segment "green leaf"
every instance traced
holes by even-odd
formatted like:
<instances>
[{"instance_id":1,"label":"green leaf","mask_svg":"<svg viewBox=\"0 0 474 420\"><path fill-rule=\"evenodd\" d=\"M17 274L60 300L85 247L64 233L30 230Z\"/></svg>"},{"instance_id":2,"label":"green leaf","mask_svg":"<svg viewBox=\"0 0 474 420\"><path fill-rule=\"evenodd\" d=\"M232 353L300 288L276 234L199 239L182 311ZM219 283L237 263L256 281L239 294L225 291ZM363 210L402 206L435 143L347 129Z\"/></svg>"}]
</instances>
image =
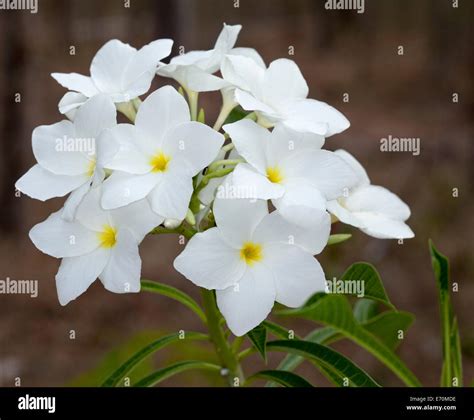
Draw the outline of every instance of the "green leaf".
<instances>
[{"instance_id":1,"label":"green leaf","mask_svg":"<svg viewBox=\"0 0 474 420\"><path fill-rule=\"evenodd\" d=\"M282 315L299 316L334 327L341 333L370 352L397 375L404 383L410 386L420 386L419 381L394 352L375 336L361 326L354 317L348 300L345 296L330 294L318 296L311 305L296 309L281 311L278 313Z\"/></svg>"},{"instance_id":2,"label":"green leaf","mask_svg":"<svg viewBox=\"0 0 474 420\"><path fill-rule=\"evenodd\" d=\"M363 327L368 331L375 336L389 348L392 350L396 349L400 343L399 334L401 332L405 333L413 322L414 320L414 316L408 312L386 311L368 320L367 322L363 323Z\"/></svg>"},{"instance_id":3,"label":"green leaf","mask_svg":"<svg viewBox=\"0 0 474 420\"><path fill-rule=\"evenodd\" d=\"M341 243L346 241L352 237L352 234L334 234L330 235L327 245L333 245Z\"/></svg>"},{"instance_id":4,"label":"green leaf","mask_svg":"<svg viewBox=\"0 0 474 420\"><path fill-rule=\"evenodd\" d=\"M236 122L246 117L248 117L246 116L252 113L248 111L245 111L242 107L238 106L234 108L226 119L223 125L224 125Z\"/></svg>"},{"instance_id":5,"label":"green leaf","mask_svg":"<svg viewBox=\"0 0 474 420\"><path fill-rule=\"evenodd\" d=\"M210 337L204 334L193 332L186 332L183 339L180 333L171 334L160 338L154 341L143 348L132 356L109 376L103 383L101 387L114 387L136 366L150 355L168 345L178 341L191 340L206 340Z\"/></svg>"},{"instance_id":6,"label":"green leaf","mask_svg":"<svg viewBox=\"0 0 474 420\"><path fill-rule=\"evenodd\" d=\"M171 286L156 282L142 279L141 282L142 290L162 295L178 301L198 315L203 322L207 323L206 317L204 313L199 305L195 300L185 293Z\"/></svg>"},{"instance_id":7,"label":"green leaf","mask_svg":"<svg viewBox=\"0 0 474 420\"><path fill-rule=\"evenodd\" d=\"M429 244L433 270L435 275L439 292L439 299L440 305L443 351L443 364L441 378L441 386L448 387L454 386L453 379L457 378L457 386L462 386L462 363L460 339L457 322L451 303L450 290L451 285L449 277L449 260L436 249L432 241L430 239Z\"/></svg>"},{"instance_id":8,"label":"green leaf","mask_svg":"<svg viewBox=\"0 0 474 420\"><path fill-rule=\"evenodd\" d=\"M263 326L271 333L276 337L278 338L285 339L289 339L289 330L275 323L268 321L264 321L260 324Z\"/></svg>"},{"instance_id":9,"label":"green leaf","mask_svg":"<svg viewBox=\"0 0 474 420\"><path fill-rule=\"evenodd\" d=\"M191 360L187 361L178 362L174 364L161 369L144 378L134 385L136 387L150 387L154 386L163 381L175 375L184 371L191 370L207 370L219 372L222 368L219 366L208 362L196 361Z\"/></svg>"},{"instance_id":10,"label":"green leaf","mask_svg":"<svg viewBox=\"0 0 474 420\"><path fill-rule=\"evenodd\" d=\"M259 325L252 330L247 333L247 335L250 340L262 357L265 362L266 360L266 333L267 331L265 325Z\"/></svg>"},{"instance_id":11,"label":"green leaf","mask_svg":"<svg viewBox=\"0 0 474 420\"><path fill-rule=\"evenodd\" d=\"M360 299L355 302L353 310L354 316L358 322L362 323L367 321L371 318L377 315L378 309L378 302L370 299Z\"/></svg>"},{"instance_id":12,"label":"green leaf","mask_svg":"<svg viewBox=\"0 0 474 420\"><path fill-rule=\"evenodd\" d=\"M281 385L285 387L300 387L298 388L307 387L313 387L308 381L300 376L293 373L277 370L265 370L257 373L253 375L247 379L246 383L253 381L255 379L265 379L270 381Z\"/></svg>"},{"instance_id":13,"label":"green leaf","mask_svg":"<svg viewBox=\"0 0 474 420\"><path fill-rule=\"evenodd\" d=\"M341 279L345 281L364 281L364 298L373 299L381 302L393 309L395 309L393 305L389 300L379 274L373 265L363 262L359 262L350 266L342 276Z\"/></svg>"},{"instance_id":14,"label":"green leaf","mask_svg":"<svg viewBox=\"0 0 474 420\"><path fill-rule=\"evenodd\" d=\"M267 351L281 351L299 355L309 359L337 373L338 377L343 378L347 378L349 384L362 387L375 387L379 386L371 376L344 356L331 348L315 343L299 340L278 340L267 343ZM341 387L345 383L339 383Z\"/></svg>"}]
</instances>

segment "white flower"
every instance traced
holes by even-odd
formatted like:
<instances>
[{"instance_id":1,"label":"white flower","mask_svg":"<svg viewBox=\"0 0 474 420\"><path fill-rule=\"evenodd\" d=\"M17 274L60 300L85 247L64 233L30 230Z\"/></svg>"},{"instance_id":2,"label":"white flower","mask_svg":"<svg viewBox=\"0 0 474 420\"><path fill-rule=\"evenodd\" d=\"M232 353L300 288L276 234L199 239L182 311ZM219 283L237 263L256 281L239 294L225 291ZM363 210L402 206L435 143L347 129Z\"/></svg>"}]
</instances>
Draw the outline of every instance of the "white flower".
<instances>
[{"instance_id":1,"label":"white flower","mask_svg":"<svg viewBox=\"0 0 474 420\"><path fill-rule=\"evenodd\" d=\"M213 49L205 51L192 51L175 57L171 59L169 64L160 66L157 73L162 76L172 78L179 82L186 89L197 92L215 91L220 90L230 84L219 77L212 75L220 70L221 64L226 54L242 55L250 57L255 61L259 63L263 63L263 61L256 51L250 48L233 48L236 42L239 33L242 27L241 25L227 25L225 24L217 40Z\"/></svg>"},{"instance_id":2,"label":"white flower","mask_svg":"<svg viewBox=\"0 0 474 420\"><path fill-rule=\"evenodd\" d=\"M38 163L17 181L15 187L20 191L32 197L43 201L55 197L61 197L73 191L66 204L64 216L72 217L75 208L89 188L92 182L101 182L105 176L102 166L102 161L106 156L106 152L102 147L104 129L116 126L116 109L112 101L106 95L98 95L88 100L78 111L74 123L67 120L51 125L38 127L33 131L32 138L33 153Z\"/></svg>"},{"instance_id":3,"label":"white flower","mask_svg":"<svg viewBox=\"0 0 474 420\"><path fill-rule=\"evenodd\" d=\"M116 103L128 102L145 93L149 90L159 62L170 54L173 42L169 39L156 40L138 50L127 44L115 39L108 42L98 51L92 61L90 68L90 77L75 73L53 73L52 75L62 86L71 90L62 99L59 107L61 113L69 113L91 97L100 93L105 93Z\"/></svg>"},{"instance_id":4,"label":"white flower","mask_svg":"<svg viewBox=\"0 0 474 420\"><path fill-rule=\"evenodd\" d=\"M319 225L317 232L308 233L305 229L292 225L285 221L278 212L268 213L267 202L260 200L232 199L215 199L214 211L217 227L195 235L189 242L184 251L174 260L174 267L195 284L206 289L216 289L217 304L229 327L235 335L241 336L256 326L267 317L276 301L290 307L299 307L314 293L324 291L326 286L324 273L319 263L312 255L318 253L324 248L329 235L330 225L327 221Z\"/></svg>"},{"instance_id":5,"label":"white flower","mask_svg":"<svg viewBox=\"0 0 474 420\"><path fill-rule=\"evenodd\" d=\"M270 127L280 122L289 128L301 132L310 132L328 137L334 134L342 132L350 126L349 122L339 111L325 103L312 99L307 99L308 93L308 86L298 67L294 61L287 59L279 59L272 62L268 68L263 67L251 58L229 54L224 58L221 70L224 79L232 85L236 86L235 99L245 110L256 111L261 123Z\"/></svg>"},{"instance_id":6,"label":"white flower","mask_svg":"<svg viewBox=\"0 0 474 420\"><path fill-rule=\"evenodd\" d=\"M286 219L301 226L311 227L311 225L320 223L319 219L327 217L326 202L342 196L345 190L355 185L357 179L353 170L344 160L332 152L320 149L325 139L315 134L293 132L279 125L271 132L248 119L244 119L235 123L226 125L223 128L230 136L238 153L248 162L238 164L233 173L233 182L247 198L271 199L275 206Z\"/></svg>"},{"instance_id":7,"label":"white flower","mask_svg":"<svg viewBox=\"0 0 474 420\"><path fill-rule=\"evenodd\" d=\"M181 220L185 218L193 189L192 178L206 167L217 155L224 141L224 136L204 124L190 121L189 108L183 97L172 86L165 86L150 95L141 105L136 116L135 125L121 124L108 131L107 136L112 138L108 143L118 142L121 150L104 166L115 171L104 183L102 206L106 209L116 208L147 197L154 211L165 218Z\"/></svg>"},{"instance_id":8,"label":"white flower","mask_svg":"<svg viewBox=\"0 0 474 420\"><path fill-rule=\"evenodd\" d=\"M141 261L138 250L138 245L150 230L164 220L152 212L147 201L143 200L118 210L105 211L100 208L100 187L90 190L78 208L75 222L70 222L61 217L61 211L52 214L49 218L33 227L30 233L30 238L38 249L47 254L62 260L56 279L57 290L60 303L64 305L80 296L98 277L107 290L117 293L138 292L140 288Z\"/></svg>"},{"instance_id":9,"label":"white flower","mask_svg":"<svg viewBox=\"0 0 474 420\"><path fill-rule=\"evenodd\" d=\"M354 170L357 173L358 181L356 186L350 190L347 196L328 202L327 206L328 210L342 222L359 228L365 233L376 238L385 239L393 238L397 239L410 238L414 237L414 234L410 227L404 223L410 216L410 209L400 198L385 188L379 186L371 185L370 180L361 164L350 154L342 149L334 152L346 161Z\"/></svg>"}]
</instances>

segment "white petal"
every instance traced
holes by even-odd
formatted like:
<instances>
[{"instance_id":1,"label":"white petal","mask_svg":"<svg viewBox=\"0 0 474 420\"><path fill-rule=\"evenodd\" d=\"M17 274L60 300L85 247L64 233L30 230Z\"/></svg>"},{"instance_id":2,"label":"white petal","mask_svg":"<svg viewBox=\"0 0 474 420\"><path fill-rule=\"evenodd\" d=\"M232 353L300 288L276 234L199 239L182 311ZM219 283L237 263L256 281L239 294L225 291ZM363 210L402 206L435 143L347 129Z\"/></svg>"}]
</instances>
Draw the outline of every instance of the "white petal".
<instances>
[{"instance_id":1,"label":"white petal","mask_svg":"<svg viewBox=\"0 0 474 420\"><path fill-rule=\"evenodd\" d=\"M306 183L302 180L294 180L285 184L286 189L285 193L281 199L273 200L273 203L283 217L287 220L299 226L314 230L318 230L319 226L324 223L327 217L326 208L326 201L319 190L313 186Z\"/></svg>"},{"instance_id":2,"label":"white petal","mask_svg":"<svg viewBox=\"0 0 474 420\"><path fill-rule=\"evenodd\" d=\"M332 200L340 197L357 184L358 180L357 175L345 161L333 152L325 150L306 150L292 156L284 161L284 165L283 169L288 175L288 179L304 179L319 190L323 194L327 200Z\"/></svg>"},{"instance_id":3,"label":"white petal","mask_svg":"<svg viewBox=\"0 0 474 420\"><path fill-rule=\"evenodd\" d=\"M118 40L114 39L107 42L96 54L92 61L90 70L91 76L95 84L101 92L111 94L120 93L124 91L122 82L124 71L136 53L136 49Z\"/></svg>"},{"instance_id":4,"label":"white petal","mask_svg":"<svg viewBox=\"0 0 474 420\"><path fill-rule=\"evenodd\" d=\"M172 86L166 86L157 90L148 96L146 100L141 105L136 115L135 125L145 132L154 142L157 148L160 148L166 132L181 123L190 121L189 109L186 101Z\"/></svg>"},{"instance_id":5,"label":"white petal","mask_svg":"<svg viewBox=\"0 0 474 420\"><path fill-rule=\"evenodd\" d=\"M174 268L191 281L198 286L210 289L223 289L235 284L240 280L244 273L246 268L245 262L240 259L238 250L231 247L225 242L217 228L212 228L204 232L194 235L188 243L183 251L174 261Z\"/></svg>"},{"instance_id":6,"label":"white petal","mask_svg":"<svg viewBox=\"0 0 474 420\"><path fill-rule=\"evenodd\" d=\"M360 220L364 227L360 229L365 233L376 238L383 239L398 239L413 238L415 235L408 225L406 225L403 221L391 219L386 216L372 213L353 213Z\"/></svg>"},{"instance_id":7,"label":"white petal","mask_svg":"<svg viewBox=\"0 0 474 420\"><path fill-rule=\"evenodd\" d=\"M317 292L324 292L326 288L325 276L320 264L312 255L295 246L280 244L275 244L265 248L266 252L264 263L271 269L274 277L276 288L276 301L286 306L295 308L304 304L311 296Z\"/></svg>"},{"instance_id":8,"label":"white petal","mask_svg":"<svg viewBox=\"0 0 474 420\"><path fill-rule=\"evenodd\" d=\"M61 85L69 90L79 92L87 97L91 97L100 92L95 85L90 77L86 76L76 73L52 73L51 76Z\"/></svg>"},{"instance_id":9,"label":"white petal","mask_svg":"<svg viewBox=\"0 0 474 420\"><path fill-rule=\"evenodd\" d=\"M242 28L242 25L228 25L224 23L224 27L219 35L214 47L214 49L219 51L225 53L231 50L235 44L237 40L238 35Z\"/></svg>"},{"instance_id":10,"label":"white petal","mask_svg":"<svg viewBox=\"0 0 474 420\"><path fill-rule=\"evenodd\" d=\"M325 212L316 212L320 217L313 223L313 227L305 226L304 227L291 223L281 215L277 210L264 217L257 227L253 235L252 240L257 243L280 243L286 245L295 245L300 247L313 255L318 254L323 250L327 243L329 237L331 225L330 216ZM316 220L316 213L312 218Z\"/></svg>"},{"instance_id":11,"label":"white petal","mask_svg":"<svg viewBox=\"0 0 474 420\"><path fill-rule=\"evenodd\" d=\"M56 174L63 175L78 175L87 173L89 163L88 152L94 154L95 142L86 142L82 143L81 139L76 138L73 124L69 121L65 120L55 124L44 126L40 126L34 129L32 136L32 145L34 154L39 164L45 169ZM82 146L86 149L86 145L90 150L84 150L80 150Z\"/></svg>"},{"instance_id":12,"label":"white petal","mask_svg":"<svg viewBox=\"0 0 474 420\"><path fill-rule=\"evenodd\" d=\"M141 260L139 254L138 243L134 235L128 229L120 229L117 234L116 238L117 240L115 246L111 249L109 261L102 272L99 277L107 290L116 293L135 293L140 291Z\"/></svg>"},{"instance_id":13,"label":"white petal","mask_svg":"<svg viewBox=\"0 0 474 420\"><path fill-rule=\"evenodd\" d=\"M287 106L284 113L285 117L284 124L297 131L306 132L311 132L328 137L346 130L351 124L343 114L331 106L323 102L312 99L305 99L292 102Z\"/></svg>"},{"instance_id":14,"label":"white petal","mask_svg":"<svg viewBox=\"0 0 474 420\"><path fill-rule=\"evenodd\" d=\"M165 219L153 212L149 203L146 199L141 200L123 207L110 211L110 216L114 226L125 227L133 233L137 241L141 242L144 238L152 229L161 224Z\"/></svg>"},{"instance_id":15,"label":"white petal","mask_svg":"<svg viewBox=\"0 0 474 420\"><path fill-rule=\"evenodd\" d=\"M226 320L229 328L235 336L241 336L260 324L268 315L273 307L276 294L274 279L271 271L262 264L256 264L253 268L247 269L244 275L238 284L238 289L235 285L223 290L216 290L217 306Z\"/></svg>"},{"instance_id":16,"label":"white petal","mask_svg":"<svg viewBox=\"0 0 474 420\"><path fill-rule=\"evenodd\" d=\"M149 173L142 175L131 175L124 172L116 171L103 183L102 199L101 204L104 209L112 209L120 207L142 199L147 196L150 192L160 181L162 174L160 173Z\"/></svg>"},{"instance_id":17,"label":"white petal","mask_svg":"<svg viewBox=\"0 0 474 420\"><path fill-rule=\"evenodd\" d=\"M239 48L234 48L230 51L230 55L239 56L243 56L251 59L260 67L265 70L266 66L264 60L256 50L252 48L245 48L237 47Z\"/></svg>"},{"instance_id":18,"label":"white petal","mask_svg":"<svg viewBox=\"0 0 474 420\"><path fill-rule=\"evenodd\" d=\"M244 243L250 240L256 227L260 222L268 213L268 206L266 201L262 200L256 200L224 198L217 197L214 203L213 210L217 226L222 234L223 238L231 245L240 249Z\"/></svg>"},{"instance_id":19,"label":"white petal","mask_svg":"<svg viewBox=\"0 0 474 420\"><path fill-rule=\"evenodd\" d=\"M240 55L226 55L221 66L221 70L224 80L241 89L249 92L258 97L261 92L265 71L254 59Z\"/></svg>"},{"instance_id":20,"label":"white petal","mask_svg":"<svg viewBox=\"0 0 474 420\"><path fill-rule=\"evenodd\" d=\"M349 164L356 174L358 178L358 186L370 185L370 180L365 170L361 164L355 158L355 157L346 151L341 149L335 151L336 154L342 158L345 162Z\"/></svg>"},{"instance_id":21,"label":"white petal","mask_svg":"<svg viewBox=\"0 0 474 420\"><path fill-rule=\"evenodd\" d=\"M90 190L91 186L90 182L86 182L77 189L73 191L67 199L64 204L62 215L63 218L68 221L73 221L75 218L77 209L84 197L88 192Z\"/></svg>"},{"instance_id":22,"label":"white petal","mask_svg":"<svg viewBox=\"0 0 474 420\"><path fill-rule=\"evenodd\" d=\"M117 170L133 174L144 174L150 172L151 168L150 160L153 152L147 143L146 144L140 131L134 126L130 124L120 124L110 129L105 131L101 137L101 143L104 147L104 153L108 158L103 157L103 166L109 169Z\"/></svg>"},{"instance_id":23,"label":"white petal","mask_svg":"<svg viewBox=\"0 0 474 420\"><path fill-rule=\"evenodd\" d=\"M278 166L285 160L298 153L304 150L319 150L324 144L325 140L323 136L311 133L301 133L287 128L281 124L277 124L272 132L270 141L267 142L266 152L267 160L267 165L271 167Z\"/></svg>"},{"instance_id":24,"label":"white petal","mask_svg":"<svg viewBox=\"0 0 474 420\"><path fill-rule=\"evenodd\" d=\"M61 197L78 188L88 180L82 175L76 176L57 175L44 169L39 164L35 165L16 182L15 187L18 190L32 198L44 201L56 197Z\"/></svg>"},{"instance_id":25,"label":"white petal","mask_svg":"<svg viewBox=\"0 0 474 420\"><path fill-rule=\"evenodd\" d=\"M116 126L116 116L117 112L114 104L110 98L107 95L101 94L93 97L77 110L74 121L75 130L76 137L92 139L96 142L98 137L102 130Z\"/></svg>"},{"instance_id":26,"label":"white petal","mask_svg":"<svg viewBox=\"0 0 474 420\"><path fill-rule=\"evenodd\" d=\"M241 194L236 198L255 198L267 200L268 199L274 199L282 197L285 191L284 187L277 183L270 182L267 177L254 170L249 164L241 163L236 166L232 176L233 183L238 193Z\"/></svg>"},{"instance_id":27,"label":"white petal","mask_svg":"<svg viewBox=\"0 0 474 420\"><path fill-rule=\"evenodd\" d=\"M133 55L127 66L124 70L123 77L123 87L132 97L141 95L145 93L149 90L151 83L156 71L156 68L161 60L169 55L171 51L173 43L172 39L161 39L151 42L143 47Z\"/></svg>"},{"instance_id":28,"label":"white petal","mask_svg":"<svg viewBox=\"0 0 474 420\"><path fill-rule=\"evenodd\" d=\"M68 258L64 258L61 263L59 270L56 276L56 285L59 301L61 305L65 305L74 300L87 290L89 287L97 278L103 270L108 260L110 251L104 248L100 248L90 253L82 256Z\"/></svg>"},{"instance_id":29,"label":"white petal","mask_svg":"<svg viewBox=\"0 0 474 420\"><path fill-rule=\"evenodd\" d=\"M179 82L179 84L186 88L196 92L207 92L219 90L229 85L228 83L219 77L213 75L207 71L193 64L171 64L160 67L158 71L159 75L172 78Z\"/></svg>"},{"instance_id":30,"label":"white petal","mask_svg":"<svg viewBox=\"0 0 474 420\"><path fill-rule=\"evenodd\" d=\"M294 61L287 59L279 59L272 62L265 73L263 84L263 93L266 103L278 103L294 99L303 99L307 97L309 91L308 86L300 70Z\"/></svg>"},{"instance_id":31,"label":"white petal","mask_svg":"<svg viewBox=\"0 0 474 420\"><path fill-rule=\"evenodd\" d=\"M37 248L43 252L56 258L71 257L87 254L97 248L99 244L96 233L88 230L78 222L69 222L64 220L61 216L61 211L52 214L44 221L36 225L31 229L29 234L30 238Z\"/></svg>"},{"instance_id":32,"label":"white petal","mask_svg":"<svg viewBox=\"0 0 474 420\"><path fill-rule=\"evenodd\" d=\"M276 111L272 108L260 100L256 98L253 94L236 88L235 93L235 99L242 107L244 109L248 111L256 111L264 113L269 119L274 118Z\"/></svg>"},{"instance_id":33,"label":"white petal","mask_svg":"<svg viewBox=\"0 0 474 420\"><path fill-rule=\"evenodd\" d=\"M86 96L80 93L72 92L67 92L62 98L59 103L58 106L60 113L64 114L72 121L74 120L75 114L78 108L84 104L87 100Z\"/></svg>"},{"instance_id":34,"label":"white petal","mask_svg":"<svg viewBox=\"0 0 474 420\"><path fill-rule=\"evenodd\" d=\"M86 193L76 211L76 220L90 230L101 233L106 225L111 225L111 219L108 212L103 209L100 203L102 190L99 186L95 188L92 188Z\"/></svg>"},{"instance_id":35,"label":"white petal","mask_svg":"<svg viewBox=\"0 0 474 420\"><path fill-rule=\"evenodd\" d=\"M380 186L369 185L364 187L358 188L353 192L349 196L345 201L345 207L352 212L369 212L386 216L393 219L404 221L410 217L410 209L399 197L387 189Z\"/></svg>"},{"instance_id":36,"label":"white petal","mask_svg":"<svg viewBox=\"0 0 474 420\"><path fill-rule=\"evenodd\" d=\"M211 128L201 123L195 122L187 122L177 126L166 134L163 144L163 153L170 155L173 160L176 159L179 164L187 167L193 177L211 163L217 156L224 142L224 136Z\"/></svg>"},{"instance_id":37,"label":"white petal","mask_svg":"<svg viewBox=\"0 0 474 420\"><path fill-rule=\"evenodd\" d=\"M327 207L328 211L333 215L340 221L343 223L360 228L363 227L362 221L357 218L354 214L343 206L344 199L342 198L338 200L327 201Z\"/></svg>"},{"instance_id":38,"label":"white petal","mask_svg":"<svg viewBox=\"0 0 474 420\"><path fill-rule=\"evenodd\" d=\"M183 171L181 167L171 166L163 175L163 178L151 192L149 198L153 211L165 218L169 218L181 220L185 218L193 191L192 177L187 170Z\"/></svg>"},{"instance_id":39,"label":"white petal","mask_svg":"<svg viewBox=\"0 0 474 420\"><path fill-rule=\"evenodd\" d=\"M223 126L224 131L228 133L238 152L242 156L246 159L246 161L263 174L265 174L267 165L266 152L266 145L271 140L271 136L270 132L253 121L249 119L243 119L237 122Z\"/></svg>"}]
</instances>

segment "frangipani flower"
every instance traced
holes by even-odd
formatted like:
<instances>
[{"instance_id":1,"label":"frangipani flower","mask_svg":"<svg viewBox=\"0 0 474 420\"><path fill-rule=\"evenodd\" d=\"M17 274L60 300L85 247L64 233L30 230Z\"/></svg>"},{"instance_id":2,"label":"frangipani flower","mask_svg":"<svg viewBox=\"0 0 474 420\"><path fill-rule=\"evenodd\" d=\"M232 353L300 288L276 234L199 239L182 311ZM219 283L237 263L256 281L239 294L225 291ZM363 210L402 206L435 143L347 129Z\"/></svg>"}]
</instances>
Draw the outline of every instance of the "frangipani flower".
<instances>
[{"instance_id":1,"label":"frangipani flower","mask_svg":"<svg viewBox=\"0 0 474 420\"><path fill-rule=\"evenodd\" d=\"M139 50L118 40L114 39L106 43L96 54L92 61L90 68L90 77L75 73L53 73L52 77L60 84L71 91L66 94L61 101L59 107L61 113L69 113L90 98L100 93L106 93L114 103L128 102L145 93L149 90L159 62L170 54L173 43L171 39L163 39L154 41L146 45Z\"/></svg>"},{"instance_id":2,"label":"frangipani flower","mask_svg":"<svg viewBox=\"0 0 474 420\"><path fill-rule=\"evenodd\" d=\"M320 224L320 219L328 217L326 210L326 202L342 196L345 190L355 185L357 178L350 166L341 158L332 152L319 149L324 141L324 137L314 134L293 132L279 125L271 132L248 119L244 119L235 123L226 125L223 128L230 136L238 153L248 162L238 164L233 173L233 184L238 185L247 198L270 199L283 217L296 224L308 227Z\"/></svg>"},{"instance_id":3,"label":"frangipani flower","mask_svg":"<svg viewBox=\"0 0 474 420\"><path fill-rule=\"evenodd\" d=\"M217 226L194 236L189 242L184 251L174 260L174 268L198 286L208 289L216 289L217 304L232 332L239 337L264 321L276 301L290 307L299 307L314 293L324 291L326 287L325 276L320 265L313 255L319 253L327 243L330 227L328 222L322 222L310 235L305 229L289 224L278 212L268 213L267 202L260 200L232 199L216 199L214 206L214 214Z\"/></svg>"},{"instance_id":4,"label":"frangipani flower","mask_svg":"<svg viewBox=\"0 0 474 420\"><path fill-rule=\"evenodd\" d=\"M404 223L410 216L410 209L400 198L385 188L379 186L371 185L370 180L365 170L359 162L350 154L342 149L334 152L346 161L354 170L357 174L358 181L356 186L351 189L347 195L327 203L328 210L342 222L356 227L360 229L365 233L376 238L385 239L396 238L394 239L413 238L414 234L410 227Z\"/></svg>"},{"instance_id":5,"label":"frangipani flower","mask_svg":"<svg viewBox=\"0 0 474 420\"><path fill-rule=\"evenodd\" d=\"M299 132L309 132L327 137L342 132L350 126L349 121L339 111L325 103L312 99L307 99L308 93L308 86L298 67L294 61L287 59L279 59L272 62L268 68L263 67L254 60L248 57L229 54L224 59L221 70L224 80L236 87L235 94L235 100L246 110L255 111L259 117L259 122L269 127L281 122L287 127Z\"/></svg>"},{"instance_id":6,"label":"frangipani flower","mask_svg":"<svg viewBox=\"0 0 474 420\"><path fill-rule=\"evenodd\" d=\"M56 279L57 290L60 303L64 305L80 296L98 277L107 290L117 293L139 292L140 288L141 261L138 250L138 245L150 230L161 223L163 219L152 212L148 202L144 200L118 210L104 211L100 205L100 186L90 190L78 207L75 222L66 221L61 215L61 210L51 215L45 221L34 226L30 232L30 238L38 249L47 254L62 260Z\"/></svg>"},{"instance_id":7,"label":"frangipani flower","mask_svg":"<svg viewBox=\"0 0 474 420\"><path fill-rule=\"evenodd\" d=\"M229 85L229 83L213 74L220 70L221 64L226 54L242 55L250 57L260 65L264 65L263 61L260 56L254 49L248 48L233 48L236 42L239 33L242 27L241 25L227 25L225 24L217 40L213 49L205 51L192 51L175 57L171 59L169 64L160 66L157 73L162 76L172 78L179 82L186 89L196 92L217 91Z\"/></svg>"},{"instance_id":8,"label":"frangipani flower","mask_svg":"<svg viewBox=\"0 0 474 420\"><path fill-rule=\"evenodd\" d=\"M165 218L181 220L186 216L190 199L193 191L192 178L212 162L217 155L224 141L224 136L204 124L190 121L189 108L184 98L172 86L165 86L150 95L141 105L136 116L135 125L120 124L108 131L107 136L111 139L108 144L119 143L121 149L105 166L115 172L104 182L102 205L105 209L117 208L147 197L154 211Z\"/></svg>"},{"instance_id":9,"label":"frangipani flower","mask_svg":"<svg viewBox=\"0 0 474 420\"><path fill-rule=\"evenodd\" d=\"M106 156L106 151L102 146L104 129L116 126L116 109L112 101L105 95L97 95L86 102L78 111L74 122L64 120L56 124L38 127L33 131L32 138L33 152L38 163L17 181L15 187L20 191L36 199L43 201L56 197L61 197L73 191L66 203L63 216L71 218L77 205L89 189L92 182L96 183L102 181L105 175L102 166L103 160Z\"/></svg>"}]
</instances>

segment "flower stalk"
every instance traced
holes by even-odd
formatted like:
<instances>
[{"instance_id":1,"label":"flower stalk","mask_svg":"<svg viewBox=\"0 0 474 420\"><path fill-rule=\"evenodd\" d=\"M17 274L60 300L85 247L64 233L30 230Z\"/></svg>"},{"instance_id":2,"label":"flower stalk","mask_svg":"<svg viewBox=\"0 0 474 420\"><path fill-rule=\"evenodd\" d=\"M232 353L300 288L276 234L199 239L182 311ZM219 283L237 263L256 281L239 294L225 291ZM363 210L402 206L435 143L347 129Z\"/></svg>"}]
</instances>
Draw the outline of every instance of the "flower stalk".
<instances>
[{"instance_id":1,"label":"flower stalk","mask_svg":"<svg viewBox=\"0 0 474 420\"><path fill-rule=\"evenodd\" d=\"M237 357L232 350L230 345L225 336L220 323L221 316L217 308L213 291L201 288L202 302L207 321L210 336L215 348L218 357L223 366L223 368L229 370L226 374L227 379L230 386L238 386L244 382L244 377L242 369Z\"/></svg>"}]
</instances>

